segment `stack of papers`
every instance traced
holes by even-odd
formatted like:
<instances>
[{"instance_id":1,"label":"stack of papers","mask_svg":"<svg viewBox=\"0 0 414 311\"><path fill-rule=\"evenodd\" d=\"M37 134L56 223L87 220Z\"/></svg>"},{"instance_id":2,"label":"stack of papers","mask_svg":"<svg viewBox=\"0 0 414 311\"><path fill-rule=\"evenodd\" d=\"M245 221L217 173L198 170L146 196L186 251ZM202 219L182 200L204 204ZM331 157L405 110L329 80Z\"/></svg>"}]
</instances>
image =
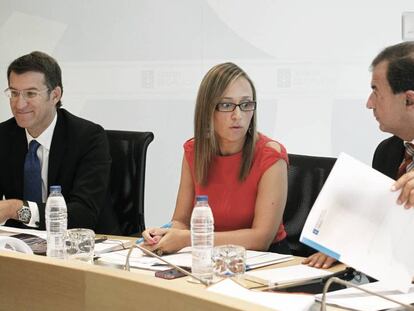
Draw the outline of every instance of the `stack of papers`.
<instances>
[{"instance_id":1,"label":"stack of papers","mask_svg":"<svg viewBox=\"0 0 414 311\"><path fill-rule=\"evenodd\" d=\"M300 294L265 292L252 291L247 289L228 278L213 285L208 288L209 291L239 299L267 307L271 309L282 311L303 311L308 310L314 302L314 297L310 295Z\"/></svg>"},{"instance_id":2,"label":"stack of papers","mask_svg":"<svg viewBox=\"0 0 414 311\"><path fill-rule=\"evenodd\" d=\"M246 270L252 270L257 268L266 266L287 261L292 260L295 258L291 255L281 254L268 252L264 252L247 250L246 253Z\"/></svg>"},{"instance_id":3,"label":"stack of papers","mask_svg":"<svg viewBox=\"0 0 414 311\"><path fill-rule=\"evenodd\" d=\"M314 268L301 264L300 265L296 265L278 268L255 271L250 271L245 273L244 277L249 280L272 287L273 286L292 283L305 282L310 280L323 278L333 274L333 273L326 270Z\"/></svg>"},{"instance_id":4,"label":"stack of papers","mask_svg":"<svg viewBox=\"0 0 414 311\"><path fill-rule=\"evenodd\" d=\"M95 256L103 255L102 254L118 250L124 250L128 248L129 248L132 243L133 242L129 240L115 239L117 240L112 239L108 239L106 240L95 244L94 252Z\"/></svg>"},{"instance_id":5,"label":"stack of papers","mask_svg":"<svg viewBox=\"0 0 414 311\"><path fill-rule=\"evenodd\" d=\"M246 251L246 268L249 270L269 265L294 259L293 256L274 253L254 251ZM152 257L147 256L141 251L137 249L134 249L130 258L130 267L151 270L165 270L169 268L164 262ZM191 247L187 247L174 254L161 256L162 258L168 261L172 264L185 268L191 268L192 260ZM129 250L123 250L106 254L102 254L99 260L116 264L124 265Z\"/></svg>"},{"instance_id":6,"label":"stack of papers","mask_svg":"<svg viewBox=\"0 0 414 311\"><path fill-rule=\"evenodd\" d=\"M47 247L46 236L46 232L37 230L29 229L24 229L5 226L0 226L0 236L5 236L12 237L16 238L28 246L32 250L34 254L42 255L46 255Z\"/></svg>"},{"instance_id":7,"label":"stack of papers","mask_svg":"<svg viewBox=\"0 0 414 311\"><path fill-rule=\"evenodd\" d=\"M0 236L10 236L15 237L21 240L27 244L31 248L35 254L40 254L45 255L47 246L46 239L46 231L31 229L24 229L5 226L0 226ZM110 252L115 250L119 250L126 249L133 243L129 240L118 239L120 240L107 239L107 240L97 243L95 243L95 256L98 256L104 253Z\"/></svg>"},{"instance_id":8,"label":"stack of papers","mask_svg":"<svg viewBox=\"0 0 414 311\"><path fill-rule=\"evenodd\" d=\"M382 298L374 296L354 288L349 288L332 292L327 294L327 303L330 304L354 310L369 311L383 310L393 308L401 307L401 306L389 301L385 300ZM365 284L360 286L361 287L374 292L378 294L386 296L400 302L407 304L414 303L414 285L409 289L408 293L404 294L396 290L393 290L386 284L379 282ZM321 301L322 295L315 295L317 301Z\"/></svg>"}]
</instances>

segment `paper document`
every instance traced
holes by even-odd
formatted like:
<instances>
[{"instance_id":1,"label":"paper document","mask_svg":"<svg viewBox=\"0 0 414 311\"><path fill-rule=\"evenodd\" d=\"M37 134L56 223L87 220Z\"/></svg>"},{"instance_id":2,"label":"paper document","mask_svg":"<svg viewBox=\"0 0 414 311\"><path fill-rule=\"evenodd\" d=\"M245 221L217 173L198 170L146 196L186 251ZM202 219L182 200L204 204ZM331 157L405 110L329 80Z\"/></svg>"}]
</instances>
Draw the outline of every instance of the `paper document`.
<instances>
[{"instance_id":1,"label":"paper document","mask_svg":"<svg viewBox=\"0 0 414 311\"><path fill-rule=\"evenodd\" d=\"M342 262L379 280L385 281L393 287L405 291L409 289L414 270L414 209L405 209L396 203L399 193L389 190L395 181L348 155L342 153L337 160L307 219L301 235L300 241Z\"/></svg>"},{"instance_id":2,"label":"paper document","mask_svg":"<svg viewBox=\"0 0 414 311\"><path fill-rule=\"evenodd\" d=\"M263 270L259 270L246 272L244 277L255 282L258 282L265 285L271 286L290 283L310 280L324 277L334 274L326 270L314 268L301 264L300 265L296 265L278 268L269 269Z\"/></svg>"},{"instance_id":3,"label":"paper document","mask_svg":"<svg viewBox=\"0 0 414 311\"><path fill-rule=\"evenodd\" d=\"M394 303L358 290L354 288L348 288L332 292L327 294L327 303L354 310L369 311L383 310L388 309L402 307ZM361 287L374 292L388 297L400 302L407 304L414 303L414 287L410 288L408 293L404 294L391 288L383 283L378 282L361 285ZM322 295L315 295L316 299L320 301L322 299Z\"/></svg>"},{"instance_id":4,"label":"paper document","mask_svg":"<svg viewBox=\"0 0 414 311\"><path fill-rule=\"evenodd\" d=\"M0 226L0 235L9 236L15 237L20 239L30 246L35 254L46 254L46 250L47 246L46 241L46 231L42 230L28 229L24 229L5 226ZM109 239L99 243L95 243L95 247L94 249L95 255L98 255L120 249L128 248L132 243L132 241L120 239L120 240Z\"/></svg>"},{"instance_id":5,"label":"paper document","mask_svg":"<svg viewBox=\"0 0 414 311\"><path fill-rule=\"evenodd\" d=\"M248 250L246 252L246 270L250 270L270 265L287 261L292 260L295 258L291 255L281 254L269 252L265 252Z\"/></svg>"},{"instance_id":6,"label":"paper document","mask_svg":"<svg viewBox=\"0 0 414 311\"><path fill-rule=\"evenodd\" d=\"M275 310L284 311L301 311L308 310L314 302L314 297L310 295L300 294L266 292L252 291L245 288L228 278L213 285L208 288L209 291L236 298L270 308Z\"/></svg>"},{"instance_id":7,"label":"paper document","mask_svg":"<svg viewBox=\"0 0 414 311\"><path fill-rule=\"evenodd\" d=\"M111 252L116 250L120 250L128 248L132 245L133 241L120 239L108 239L102 242L96 243L95 242L94 252L95 256L102 255L100 254Z\"/></svg>"},{"instance_id":8,"label":"paper document","mask_svg":"<svg viewBox=\"0 0 414 311\"><path fill-rule=\"evenodd\" d=\"M155 265L155 262L159 260L151 257L145 256L141 250L134 248L132 252L130 257L129 262L131 268L135 268L155 271L162 270L160 271L169 269L168 266ZM114 264L121 265L125 265L127 256L130 249L125 249L127 250L116 251L102 254L98 259L98 261Z\"/></svg>"},{"instance_id":9,"label":"paper document","mask_svg":"<svg viewBox=\"0 0 414 311\"><path fill-rule=\"evenodd\" d=\"M145 255L141 250L134 248L131 254L129 262L131 268L135 268L151 270L157 271L169 269L171 267L156 258ZM167 260L171 263L183 267L191 267L191 251L186 250L182 250L175 254L162 256L163 259ZM112 252L103 254L102 253L99 259L101 261L107 262L115 264L124 265L129 251L129 249L125 250L116 251Z\"/></svg>"},{"instance_id":10,"label":"paper document","mask_svg":"<svg viewBox=\"0 0 414 311\"><path fill-rule=\"evenodd\" d=\"M247 269L252 269L286 261L293 259L293 256L267 252L251 251L247 250L246 253L246 263ZM167 264L156 258L145 255L137 249L134 250L130 258L130 266L136 268L155 270L166 270ZM174 254L166 255L162 256L162 258L175 265L186 268L191 268L192 264L192 260L191 247L187 247ZM107 254L101 254L100 260L120 264L124 264L129 250L123 250L121 251L117 251Z\"/></svg>"},{"instance_id":11,"label":"paper document","mask_svg":"<svg viewBox=\"0 0 414 311\"><path fill-rule=\"evenodd\" d=\"M25 229L12 227L6 226L0 226L0 235L10 235L10 233L21 233L30 234L46 239L46 231L39 230L33 229Z\"/></svg>"}]
</instances>

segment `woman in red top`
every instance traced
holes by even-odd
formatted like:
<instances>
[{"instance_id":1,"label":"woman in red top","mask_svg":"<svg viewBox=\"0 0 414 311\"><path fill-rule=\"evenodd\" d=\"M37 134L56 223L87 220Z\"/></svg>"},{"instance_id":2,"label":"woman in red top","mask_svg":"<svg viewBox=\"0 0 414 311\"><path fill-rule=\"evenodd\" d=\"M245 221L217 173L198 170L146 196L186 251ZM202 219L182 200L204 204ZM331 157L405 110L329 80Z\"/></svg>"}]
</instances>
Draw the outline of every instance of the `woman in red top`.
<instances>
[{"instance_id":1,"label":"woman in red top","mask_svg":"<svg viewBox=\"0 0 414 311\"><path fill-rule=\"evenodd\" d=\"M146 246L150 249L170 253L191 245L190 229L190 219L196 195L207 195L213 213L215 224L214 245L234 244L243 246L247 249L265 251L269 249L281 253L289 253L290 251L285 240L286 234L282 222L282 218L287 196L287 152L282 145L257 132L256 127L256 92L252 81L242 69L233 63L224 63L211 68L201 83L198 93L195 114L195 136L184 144L184 155L182 164L181 179L171 229L151 228L143 232Z\"/></svg>"}]
</instances>

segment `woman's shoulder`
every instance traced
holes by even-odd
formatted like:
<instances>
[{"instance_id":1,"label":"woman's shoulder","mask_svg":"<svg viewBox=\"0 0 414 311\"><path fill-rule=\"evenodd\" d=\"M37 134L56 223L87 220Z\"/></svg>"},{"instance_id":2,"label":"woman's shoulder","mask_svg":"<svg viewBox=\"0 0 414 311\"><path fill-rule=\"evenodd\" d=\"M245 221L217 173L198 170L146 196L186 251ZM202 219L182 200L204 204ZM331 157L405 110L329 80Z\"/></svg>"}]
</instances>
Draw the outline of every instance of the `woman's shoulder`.
<instances>
[{"instance_id":1,"label":"woman's shoulder","mask_svg":"<svg viewBox=\"0 0 414 311\"><path fill-rule=\"evenodd\" d=\"M257 144L257 151L262 154L273 157L286 159L285 160L287 161L287 151L283 144L273 139L272 139L261 133L258 133L259 136Z\"/></svg>"},{"instance_id":2,"label":"woman's shoulder","mask_svg":"<svg viewBox=\"0 0 414 311\"><path fill-rule=\"evenodd\" d=\"M286 154L286 149L283 144L273 139L272 139L265 135L261 133L258 133L258 144L257 142L258 147L260 147L264 149L272 149L278 152L278 153L282 153L285 152Z\"/></svg>"},{"instance_id":3,"label":"woman's shoulder","mask_svg":"<svg viewBox=\"0 0 414 311\"><path fill-rule=\"evenodd\" d=\"M187 140L183 145L185 151L188 152L192 152L194 150L194 146L195 142L194 138L191 138Z\"/></svg>"}]
</instances>

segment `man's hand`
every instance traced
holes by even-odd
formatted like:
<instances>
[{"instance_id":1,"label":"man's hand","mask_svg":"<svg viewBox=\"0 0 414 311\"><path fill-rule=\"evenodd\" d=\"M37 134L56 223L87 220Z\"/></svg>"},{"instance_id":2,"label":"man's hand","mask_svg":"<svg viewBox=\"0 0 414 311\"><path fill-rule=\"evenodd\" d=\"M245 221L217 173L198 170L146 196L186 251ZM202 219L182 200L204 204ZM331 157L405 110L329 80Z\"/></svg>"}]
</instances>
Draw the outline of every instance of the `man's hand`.
<instances>
[{"instance_id":1,"label":"man's hand","mask_svg":"<svg viewBox=\"0 0 414 311\"><path fill-rule=\"evenodd\" d=\"M16 219L17 219L17 212L23 205L23 201L14 199L11 199L7 200L0 200L0 223L2 223L6 221L11 218Z\"/></svg>"},{"instance_id":2,"label":"man's hand","mask_svg":"<svg viewBox=\"0 0 414 311\"><path fill-rule=\"evenodd\" d=\"M404 208L408 209L414 207L414 171L411 171L401 176L393 185L391 189L393 191L397 191L401 189L401 192L396 202L400 205L404 205Z\"/></svg>"},{"instance_id":3,"label":"man's hand","mask_svg":"<svg viewBox=\"0 0 414 311\"><path fill-rule=\"evenodd\" d=\"M326 269L331 267L336 261L335 259L328 256L322 253L318 252L310 256L302 261L303 264L306 264L311 267L320 268Z\"/></svg>"}]
</instances>

